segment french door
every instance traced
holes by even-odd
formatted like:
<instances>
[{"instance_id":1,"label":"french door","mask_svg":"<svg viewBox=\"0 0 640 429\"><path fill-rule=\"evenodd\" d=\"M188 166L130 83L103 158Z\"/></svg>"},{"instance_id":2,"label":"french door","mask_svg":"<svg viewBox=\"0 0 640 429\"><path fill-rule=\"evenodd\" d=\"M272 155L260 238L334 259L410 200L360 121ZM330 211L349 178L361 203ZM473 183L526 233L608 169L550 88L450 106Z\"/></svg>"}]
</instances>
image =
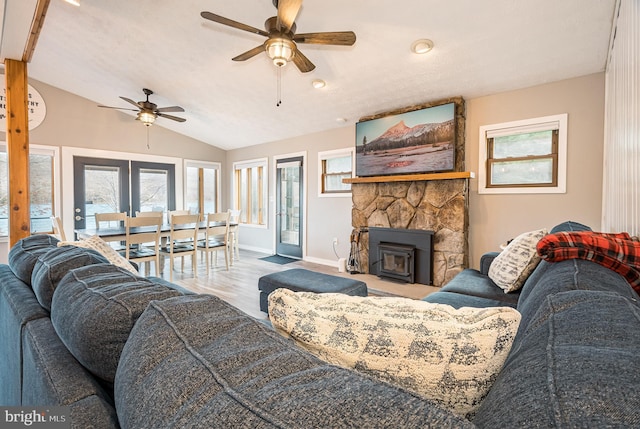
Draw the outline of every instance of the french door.
<instances>
[{"instance_id":1,"label":"french door","mask_svg":"<svg viewBox=\"0 0 640 429\"><path fill-rule=\"evenodd\" d=\"M95 228L95 213L106 212L130 212L129 197L129 162L125 160L79 157L74 157L74 229Z\"/></svg>"},{"instance_id":2,"label":"french door","mask_svg":"<svg viewBox=\"0 0 640 429\"><path fill-rule=\"evenodd\" d=\"M81 157L74 157L74 229L95 228L95 213L108 212L125 212L130 215L138 211L149 211L153 210L167 212L175 209L175 166L171 164L154 163L112 159Z\"/></svg>"},{"instance_id":3,"label":"french door","mask_svg":"<svg viewBox=\"0 0 640 429\"><path fill-rule=\"evenodd\" d=\"M303 156L277 160L276 165L276 254L299 259L302 258L303 216L303 208L302 204L304 191L303 182Z\"/></svg>"}]
</instances>

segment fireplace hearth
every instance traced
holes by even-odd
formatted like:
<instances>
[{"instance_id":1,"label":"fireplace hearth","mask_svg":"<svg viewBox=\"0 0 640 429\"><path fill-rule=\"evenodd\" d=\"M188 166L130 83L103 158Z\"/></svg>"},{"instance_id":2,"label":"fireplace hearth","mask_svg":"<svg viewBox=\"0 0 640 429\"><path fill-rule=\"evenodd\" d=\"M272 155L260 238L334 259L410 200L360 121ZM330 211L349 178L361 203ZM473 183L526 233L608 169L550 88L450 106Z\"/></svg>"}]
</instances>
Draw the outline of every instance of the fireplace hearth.
<instances>
[{"instance_id":1,"label":"fireplace hearth","mask_svg":"<svg viewBox=\"0 0 640 429\"><path fill-rule=\"evenodd\" d=\"M432 267L433 263L433 231L373 227L369 227L369 273L380 277L403 281L410 283L418 283L428 285L433 285Z\"/></svg>"}]
</instances>

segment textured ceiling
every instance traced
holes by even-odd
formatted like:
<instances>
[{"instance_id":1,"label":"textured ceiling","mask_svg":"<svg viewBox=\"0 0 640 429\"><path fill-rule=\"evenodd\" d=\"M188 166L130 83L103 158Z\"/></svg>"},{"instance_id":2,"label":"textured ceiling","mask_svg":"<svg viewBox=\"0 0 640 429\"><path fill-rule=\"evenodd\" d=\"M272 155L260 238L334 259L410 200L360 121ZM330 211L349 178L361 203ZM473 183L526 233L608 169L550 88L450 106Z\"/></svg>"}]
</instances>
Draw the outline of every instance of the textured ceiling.
<instances>
[{"instance_id":1,"label":"textured ceiling","mask_svg":"<svg viewBox=\"0 0 640 429\"><path fill-rule=\"evenodd\" d=\"M264 21L276 12L271 0L243 0L225 1L203 0L82 0L79 8L60 0L51 0L40 38L28 72L32 78L105 105L128 107L118 96L144 100L143 86L156 92L151 100L162 106L179 105L185 108L185 124L158 118L156 124L226 150L293 137L353 124L363 116L451 96L471 98L588 74L604 70L616 0L454 0L306 0L296 21L298 33L353 30L358 37L354 47L299 45L302 51L318 68L303 75L290 63L282 72L282 105L276 108L277 72L265 53L244 62L232 62L231 58L264 42L263 37L206 21L199 16L205 10L262 29ZM410 43L419 38L431 38L436 46L430 54L420 56L410 53ZM311 86L312 79L324 79L328 85L319 91Z\"/></svg>"}]
</instances>

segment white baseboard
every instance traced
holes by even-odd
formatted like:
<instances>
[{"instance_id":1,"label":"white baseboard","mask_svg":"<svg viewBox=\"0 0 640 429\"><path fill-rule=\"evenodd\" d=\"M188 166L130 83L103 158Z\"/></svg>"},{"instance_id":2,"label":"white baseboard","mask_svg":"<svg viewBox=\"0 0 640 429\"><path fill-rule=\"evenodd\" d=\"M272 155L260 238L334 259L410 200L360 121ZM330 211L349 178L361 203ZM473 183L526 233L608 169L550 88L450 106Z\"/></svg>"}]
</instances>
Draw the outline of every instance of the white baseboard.
<instances>
[{"instance_id":1,"label":"white baseboard","mask_svg":"<svg viewBox=\"0 0 640 429\"><path fill-rule=\"evenodd\" d=\"M240 245L239 247L241 250L254 251L252 252L264 253L268 255L272 255L274 250L270 249L257 247L244 245Z\"/></svg>"},{"instance_id":2,"label":"white baseboard","mask_svg":"<svg viewBox=\"0 0 640 429\"><path fill-rule=\"evenodd\" d=\"M311 257L307 256L308 257L303 258L304 261L333 267L338 268L338 261L336 260L329 260L318 258Z\"/></svg>"}]
</instances>

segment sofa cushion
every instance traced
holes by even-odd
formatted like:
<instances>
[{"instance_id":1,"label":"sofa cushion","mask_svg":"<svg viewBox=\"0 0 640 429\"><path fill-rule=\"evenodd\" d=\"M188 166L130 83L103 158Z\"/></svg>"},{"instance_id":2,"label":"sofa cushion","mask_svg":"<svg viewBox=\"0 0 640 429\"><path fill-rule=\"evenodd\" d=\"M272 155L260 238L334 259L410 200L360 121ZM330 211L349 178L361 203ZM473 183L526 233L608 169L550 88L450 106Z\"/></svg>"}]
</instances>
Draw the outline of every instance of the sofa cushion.
<instances>
[{"instance_id":1,"label":"sofa cushion","mask_svg":"<svg viewBox=\"0 0 640 429\"><path fill-rule=\"evenodd\" d=\"M299 345L327 362L354 369L379 379L399 385L436 402L460 415L465 415L475 410L490 387L508 354L520 320L519 312L509 307L497 307L478 309L469 307L454 309L447 305L435 304L403 298L356 297L339 294L319 294L278 289L270 295L270 319L275 329L283 335L292 338Z\"/></svg>"},{"instance_id":2,"label":"sofa cushion","mask_svg":"<svg viewBox=\"0 0 640 429\"><path fill-rule=\"evenodd\" d=\"M536 251L536 245L541 238L548 232L545 228L539 230L523 233L514 238L507 246L492 262L488 273L489 277L506 293L520 289L528 277L535 268L539 262L540 258Z\"/></svg>"},{"instance_id":3,"label":"sofa cushion","mask_svg":"<svg viewBox=\"0 0 640 429\"><path fill-rule=\"evenodd\" d=\"M609 292L613 292L630 299L639 299L637 295L622 276L593 262L575 259L556 263L549 263L542 261L521 292L517 307L522 316L520 329L526 329L547 296L569 291L586 290Z\"/></svg>"},{"instance_id":4,"label":"sofa cushion","mask_svg":"<svg viewBox=\"0 0 640 429\"><path fill-rule=\"evenodd\" d=\"M620 274L625 278L634 290L640 293L640 242L633 241L627 233L619 233L615 234L594 232L565 232L546 235L538 244L537 251L541 258L549 262L558 262L569 259L583 259L595 262Z\"/></svg>"},{"instance_id":5,"label":"sofa cushion","mask_svg":"<svg viewBox=\"0 0 640 429\"><path fill-rule=\"evenodd\" d=\"M640 383L640 336L634 327L640 326L640 309L637 302L613 292L576 290L553 294L542 298L539 310L525 331L517 333L522 340L515 343L505 365L472 421L480 427L499 427L509 428L528 427L583 428L638 427L640 423L640 395L635 394Z\"/></svg>"},{"instance_id":6,"label":"sofa cushion","mask_svg":"<svg viewBox=\"0 0 640 429\"><path fill-rule=\"evenodd\" d=\"M562 231L589 231L593 230L588 226L574 221L565 221L553 227L550 231L551 234Z\"/></svg>"},{"instance_id":7,"label":"sofa cushion","mask_svg":"<svg viewBox=\"0 0 640 429\"><path fill-rule=\"evenodd\" d=\"M503 305L511 306L515 308L518 302L519 290L511 293L506 293L499 287L487 276L482 274L478 271L473 269L465 269L457 275L448 283L440 289L440 292L449 292L463 294L498 301Z\"/></svg>"},{"instance_id":8,"label":"sofa cushion","mask_svg":"<svg viewBox=\"0 0 640 429\"><path fill-rule=\"evenodd\" d=\"M56 331L66 346L79 362L98 377L109 382L113 382L121 351L133 326L150 301L159 300L181 295L180 291L153 282L110 264L99 264L71 270L62 280L53 297L51 312L51 318Z\"/></svg>"},{"instance_id":9,"label":"sofa cushion","mask_svg":"<svg viewBox=\"0 0 640 429\"><path fill-rule=\"evenodd\" d=\"M46 405L51 406L69 406L72 428L118 428L117 417L111 399L86 369L79 364L64 346L56 334L48 317L29 322L23 331L24 357L22 406Z\"/></svg>"},{"instance_id":10,"label":"sofa cushion","mask_svg":"<svg viewBox=\"0 0 640 429\"><path fill-rule=\"evenodd\" d=\"M125 269L133 274L138 274L138 272L131 263L121 255L108 244L98 236L95 235L87 239L76 241L62 241L57 244L58 247L70 245L83 248L91 249L96 251L102 255L112 264Z\"/></svg>"},{"instance_id":11,"label":"sofa cushion","mask_svg":"<svg viewBox=\"0 0 640 429\"><path fill-rule=\"evenodd\" d=\"M31 285L36 296L43 308L50 310L52 296L61 279L72 269L89 265L101 263L108 263L107 259L96 251L89 249L85 249L72 246L65 246L63 247L57 247L39 256L33 269Z\"/></svg>"},{"instance_id":12,"label":"sofa cushion","mask_svg":"<svg viewBox=\"0 0 640 429\"><path fill-rule=\"evenodd\" d=\"M191 295L151 303L137 322L123 351L115 380L115 402L121 427L194 427L194 420L201 427L253 428L289 428L350 427L367 428L470 427L470 423L402 389L321 361L234 307L211 295Z\"/></svg>"},{"instance_id":13,"label":"sofa cushion","mask_svg":"<svg viewBox=\"0 0 640 429\"><path fill-rule=\"evenodd\" d=\"M22 330L29 321L40 318L48 318L48 312L42 308L33 293L31 287L16 277L8 265L1 264L0 269L0 404L7 406L17 406L21 405L22 387Z\"/></svg>"},{"instance_id":14,"label":"sofa cushion","mask_svg":"<svg viewBox=\"0 0 640 429\"><path fill-rule=\"evenodd\" d=\"M32 272L39 256L56 247L59 240L53 236L42 234L30 236L20 240L10 249L8 257L8 263L15 276L27 284L31 285Z\"/></svg>"}]
</instances>

